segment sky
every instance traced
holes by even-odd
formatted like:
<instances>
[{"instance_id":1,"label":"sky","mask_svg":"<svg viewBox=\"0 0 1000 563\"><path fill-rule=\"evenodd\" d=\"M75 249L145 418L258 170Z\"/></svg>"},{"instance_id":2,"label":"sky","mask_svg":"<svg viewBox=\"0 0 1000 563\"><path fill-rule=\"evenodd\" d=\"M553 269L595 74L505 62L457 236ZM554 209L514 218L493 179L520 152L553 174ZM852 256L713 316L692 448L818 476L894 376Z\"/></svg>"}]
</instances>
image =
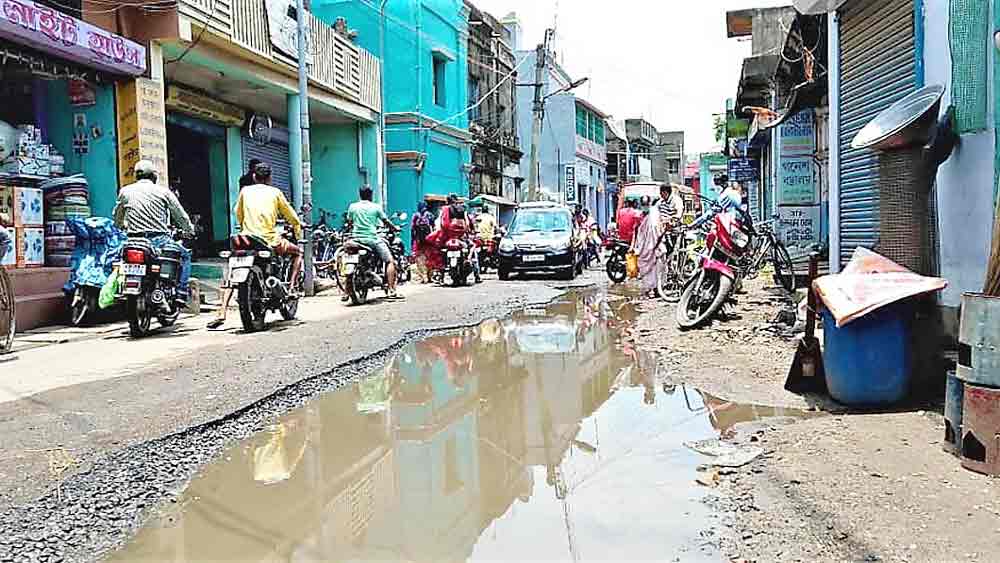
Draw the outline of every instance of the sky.
<instances>
[{"instance_id":1,"label":"sky","mask_svg":"<svg viewBox=\"0 0 1000 563\"><path fill-rule=\"evenodd\" d=\"M587 76L590 80L576 92L615 119L643 117L661 131L682 130L686 133L687 153L706 151L715 145L712 128L713 115L724 111L726 99L735 97L743 58L750 55L750 42L726 37L725 12L730 10L791 4L788 0L598 0L473 0L476 6L500 19L513 10L519 17L523 31L521 49L533 49L542 39L545 28L556 25L556 50L564 69L574 78Z\"/></svg>"}]
</instances>

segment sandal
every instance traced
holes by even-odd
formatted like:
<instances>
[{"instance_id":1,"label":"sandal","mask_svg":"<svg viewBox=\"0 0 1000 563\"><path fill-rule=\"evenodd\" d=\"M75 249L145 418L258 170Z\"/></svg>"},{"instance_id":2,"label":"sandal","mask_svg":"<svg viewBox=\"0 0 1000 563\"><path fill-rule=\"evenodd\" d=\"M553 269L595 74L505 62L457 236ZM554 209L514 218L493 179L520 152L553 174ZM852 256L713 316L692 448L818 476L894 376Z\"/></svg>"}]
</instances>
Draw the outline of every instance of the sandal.
<instances>
[{"instance_id":1,"label":"sandal","mask_svg":"<svg viewBox=\"0 0 1000 563\"><path fill-rule=\"evenodd\" d=\"M223 319L218 319L218 318L211 321L207 324L207 329L211 330L215 330L223 326L227 322Z\"/></svg>"}]
</instances>

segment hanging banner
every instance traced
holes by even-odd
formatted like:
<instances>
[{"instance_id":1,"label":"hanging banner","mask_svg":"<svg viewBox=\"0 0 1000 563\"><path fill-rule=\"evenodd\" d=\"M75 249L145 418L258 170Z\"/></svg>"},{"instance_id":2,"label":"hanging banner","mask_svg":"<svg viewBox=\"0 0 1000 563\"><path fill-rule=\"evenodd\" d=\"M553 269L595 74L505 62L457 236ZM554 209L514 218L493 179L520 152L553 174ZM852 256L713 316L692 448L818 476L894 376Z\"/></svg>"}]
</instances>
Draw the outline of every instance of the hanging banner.
<instances>
[{"instance_id":1,"label":"hanging banner","mask_svg":"<svg viewBox=\"0 0 1000 563\"><path fill-rule=\"evenodd\" d=\"M272 46L284 55L294 61L298 61L298 27L296 11L297 0L265 0L269 38ZM312 46L307 44L306 53L307 64L312 64L313 56L311 50ZM307 33L307 43L309 38Z\"/></svg>"},{"instance_id":2,"label":"hanging banner","mask_svg":"<svg viewBox=\"0 0 1000 563\"><path fill-rule=\"evenodd\" d=\"M55 55L102 70L117 74L140 75L146 71L146 52L144 47L130 40L30 0L0 0L0 37Z\"/></svg>"},{"instance_id":3,"label":"hanging banner","mask_svg":"<svg viewBox=\"0 0 1000 563\"><path fill-rule=\"evenodd\" d=\"M778 205L813 205L818 203L818 196L816 188L816 178L814 162L811 157L783 157L780 161L778 175Z\"/></svg>"},{"instance_id":4,"label":"hanging banner","mask_svg":"<svg viewBox=\"0 0 1000 563\"><path fill-rule=\"evenodd\" d=\"M141 159L153 161L158 173L158 183L164 186L168 185L165 107L163 87L161 83L145 78L138 78L129 82L120 82L116 84L116 93L118 124L119 155L119 177L122 186L135 182L133 167Z\"/></svg>"}]
</instances>

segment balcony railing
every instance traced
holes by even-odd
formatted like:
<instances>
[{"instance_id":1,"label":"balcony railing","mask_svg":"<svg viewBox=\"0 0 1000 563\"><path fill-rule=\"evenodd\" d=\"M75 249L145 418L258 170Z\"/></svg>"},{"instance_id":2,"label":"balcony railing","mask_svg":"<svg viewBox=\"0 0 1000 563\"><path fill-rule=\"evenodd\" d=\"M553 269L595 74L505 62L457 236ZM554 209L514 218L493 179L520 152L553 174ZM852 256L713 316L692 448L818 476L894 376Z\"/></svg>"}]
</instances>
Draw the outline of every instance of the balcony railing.
<instances>
[{"instance_id":1,"label":"balcony railing","mask_svg":"<svg viewBox=\"0 0 1000 563\"><path fill-rule=\"evenodd\" d=\"M380 81L380 61L371 53L357 46L349 39L309 13L309 50L311 54L310 79L314 84L377 112L381 110ZM298 61L285 55L273 47L269 33L266 0L181 0L178 4L180 13L193 21L206 25L210 31L225 38L235 45L269 61L296 70Z\"/></svg>"}]
</instances>

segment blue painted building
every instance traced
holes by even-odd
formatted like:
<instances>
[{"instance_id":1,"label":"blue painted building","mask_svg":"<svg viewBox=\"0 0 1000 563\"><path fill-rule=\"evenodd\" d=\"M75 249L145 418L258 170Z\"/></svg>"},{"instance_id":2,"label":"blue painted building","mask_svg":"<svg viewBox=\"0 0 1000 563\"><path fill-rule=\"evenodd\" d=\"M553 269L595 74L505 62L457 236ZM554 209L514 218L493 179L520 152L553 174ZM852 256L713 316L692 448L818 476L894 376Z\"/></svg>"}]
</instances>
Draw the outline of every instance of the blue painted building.
<instances>
[{"instance_id":1,"label":"blue painted building","mask_svg":"<svg viewBox=\"0 0 1000 563\"><path fill-rule=\"evenodd\" d=\"M611 212L612 199L607 188L607 156L605 122L607 115L592 104L570 92L555 93L573 83L573 79L555 60L555 54L549 53L547 71L543 75L543 95L550 95L545 104L545 115L539 147L539 186L542 197L571 205L578 203L589 209L600 222L602 228L606 228ZM517 95L518 130L525 132L520 138L522 152L526 155L530 154L533 113L533 88L519 88ZM533 83L537 55L535 50L519 50L517 54L519 83ZM521 175L527 179L530 175L530 158L522 158L521 163ZM522 201L528 192L526 183L516 200Z\"/></svg>"},{"instance_id":2,"label":"blue painted building","mask_svg":"<svg viewBox=\"0 0 1000 563\"><path fill-rule=\"evenodd\" d=\"M382 13L378 6L365 0L314 0L311 7L315 15L330 24L344 17L349 28L357 33L357 44L383 58L384 114L385 128L384 145L387 168L387 211L412 213L420 200L441 201L449 193L468 196L468 174L471 164L470 135L468 129L467 47L468 35L468 11L462 0L388 0Z\"/></svg>"}]
</instances>

